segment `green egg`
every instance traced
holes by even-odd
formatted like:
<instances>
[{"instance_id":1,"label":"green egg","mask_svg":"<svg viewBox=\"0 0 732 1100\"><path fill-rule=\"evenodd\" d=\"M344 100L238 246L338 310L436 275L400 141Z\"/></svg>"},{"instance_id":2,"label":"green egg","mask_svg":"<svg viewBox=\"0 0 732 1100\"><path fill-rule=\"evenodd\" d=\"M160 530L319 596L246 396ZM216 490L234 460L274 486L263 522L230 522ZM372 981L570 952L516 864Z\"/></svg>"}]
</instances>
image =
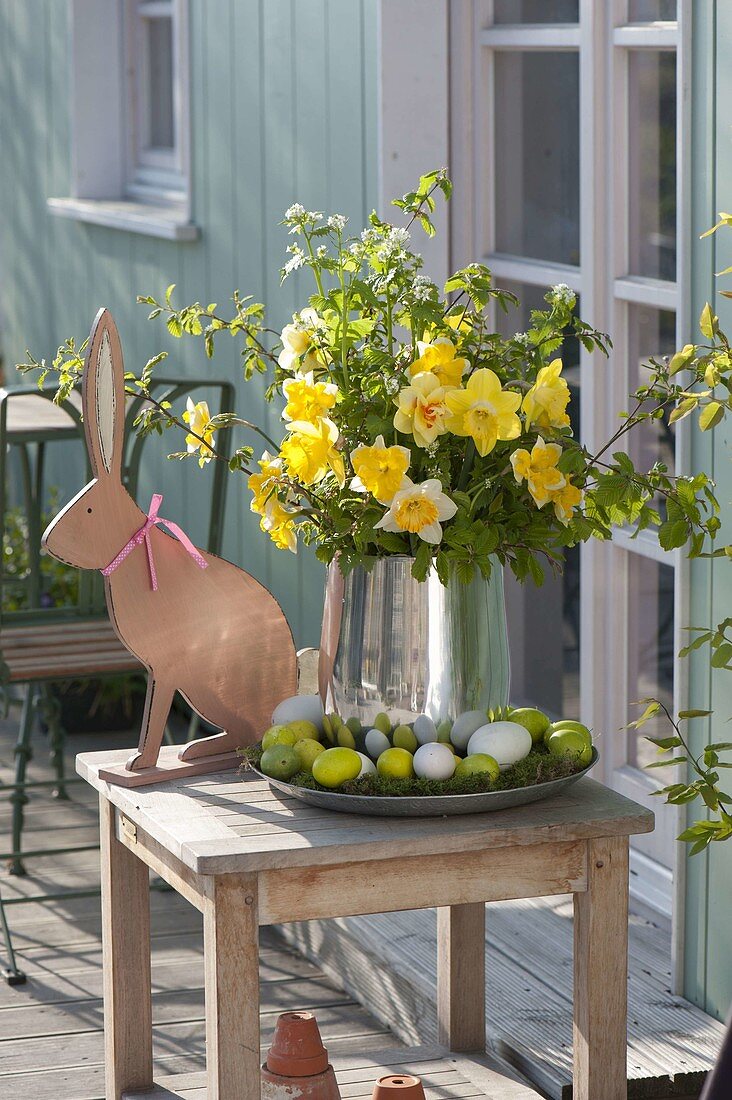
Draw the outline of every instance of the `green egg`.
<instances>
[{"instance_id":1,"label":"green egg","mask_svg":"<svg viewBox=\"0 0 732 1100\"><path fill-rule=\"evenodd\" d=\"M406 725L402 724L397 726L393 733L392 742L395 747L402 748L412 753L416 752L418 745L417 739L412 729Z\"/></svg>"},{"instance_id":2,"label":"green egg","mask_svg":"<svg viewBox=\"0 0 732 1100\"><path fill-rule=\"evenodd\" d=\"M375 718L373 723L373 727L379 730L387 736L391 735L392 729L392 724L387 714L381 711Z\"/></svg>"},{"instance_id":3,"label":"green egg","mask_svg":"<svg viewBox=\"0 0 732 1100\"><path fill-rule=\"evenodd\" d=\"M345 748L355 749L356 745L355 739L353 734L348 726L344 724L339 727L336 736L338 746Z\"/></svg>"},{"instance_id":4,"label":"green egg","mask_svg":"<svg viewBox=\"0 0 732 1100\"><path fill-rule=\"evenodd\" d=\"M450 736L452 729L452 722L448 720L442 720L437 727L438 742L447 743L450 741Z\"/></svg>"}]
</instances>

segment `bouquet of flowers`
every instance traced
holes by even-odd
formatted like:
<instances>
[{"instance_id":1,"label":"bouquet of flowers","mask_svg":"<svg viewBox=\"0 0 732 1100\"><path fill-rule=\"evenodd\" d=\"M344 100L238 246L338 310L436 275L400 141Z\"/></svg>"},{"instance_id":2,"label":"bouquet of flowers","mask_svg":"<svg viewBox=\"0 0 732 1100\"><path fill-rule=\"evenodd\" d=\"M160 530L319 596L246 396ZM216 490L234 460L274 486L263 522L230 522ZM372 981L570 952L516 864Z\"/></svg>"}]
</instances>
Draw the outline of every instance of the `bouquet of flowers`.
<instances>
[{"instance_id":1,"label":"bouquet of flowers","mask_svg":"<svg viewBox=\"0 0 732 1100\"><path fill-rule=\"evenodd\" d=\"M455 272L441 289L422 272L422 257L411 248L413 232L435 233L431 217L439 194L449 199L452 186L444 169L423 175L416 190L395 201L405 224L394 225L373 214L362 233L350 235L346 218L290 206L283 219L291 237L281 279L308 274L313 291L279 335L266 327L264 305L235 292L233 317L223 317L215 304L174 307L170 286L163 300L141 297L174 336L202 337L208 357L225 331L241 340L243 375L272 374L267 398L282 402L282 438L278 441L233 412L211 417L206 402L190 403L182 415L151 399L137 424L140 432L178 427L186 431L186 449L170 457L197 457L202 466L218 458L245 475L260 525L279 549L296 552L299 542L314 546L318 558L329 563L337 556L344 572L388 554L413 557L413 576L424 580L433 566L444 584L452 573L467 583L476 569L487 577L495 560L509 565L517 577L541 583L546 565L560 569L565 548L592 537L609 538L613 525L658 526L661 544L669 549L691 540L694 553L718 527L717 506L707 477L673 477L662 463L640 472L622 447L623 436L645 421L684 414L683 393L666 361L651 361L648 379L607 444L593 454L573 435L569 412L571 393L563 372L562 343L571 333L587 348L608 355L610 340L575 315L575 294L564 284L549 289L544 310L533 311L528 329L505 339L488 325L486 308L492 300L504 312L519 304L513 295L495 286L489 269L477 262ZM68 340L51 367L32 359L22 368L59 372L59 396L64 398L81 374L83 349ZM262 454L245 444L224 455L217 445L219 433L239 426L260 433L267 445ZM132 391L146 394L161 353L128 380Z\"/></svg>"}]
</instances>

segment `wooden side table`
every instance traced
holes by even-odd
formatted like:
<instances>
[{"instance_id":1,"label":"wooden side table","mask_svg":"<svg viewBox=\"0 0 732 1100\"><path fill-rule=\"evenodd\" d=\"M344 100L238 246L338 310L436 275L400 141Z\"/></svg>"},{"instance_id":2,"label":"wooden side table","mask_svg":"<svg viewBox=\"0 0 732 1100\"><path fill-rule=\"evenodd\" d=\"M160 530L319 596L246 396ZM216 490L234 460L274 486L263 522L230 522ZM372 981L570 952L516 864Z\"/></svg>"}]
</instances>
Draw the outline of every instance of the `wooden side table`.
<instances>
[{"instance_id":1,"label":"wooden side table","mask_svg":"<svg viewBox=\"0 0 732 1100\"><path fill-rule=\"evenodd\" d=\"M258 933L259 925L438 906L438 1016L442 1043L452 1051L485 1051L484 902L573 892L575 905L574 1090L575 1100L626 1100L628 837L653 829L653 813L587 778L562 797L499 813L457 817L395 820L326 813L276 793L256 777L244 780L233 772L129 790L99 782L98 769L124 759L126 753L84 753L77 758L78 772L100 792L107 1100L122 1100L153 1088L148 875L149 867L204 914L207 1100L256 1100L260 1095Z\"/></svg>"}]
</instances>

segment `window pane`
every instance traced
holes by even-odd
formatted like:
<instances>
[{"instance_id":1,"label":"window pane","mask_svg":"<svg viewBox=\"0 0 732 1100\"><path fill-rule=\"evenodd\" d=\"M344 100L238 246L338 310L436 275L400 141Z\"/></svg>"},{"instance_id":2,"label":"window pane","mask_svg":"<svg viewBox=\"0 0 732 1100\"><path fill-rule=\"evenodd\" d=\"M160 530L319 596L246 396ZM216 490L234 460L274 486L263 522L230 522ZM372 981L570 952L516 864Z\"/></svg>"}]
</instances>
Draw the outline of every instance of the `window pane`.
<instances>
[{"instance_id":1,"label":"window pane","mask_svg":"<svg viewBox=\"0 0 732 1100\"><path fill-rule=\"evenodd\" d=\"M519 586L507 575L507 601L512 674L511 699L514 704L536 706L555 717L579 718L580 596L580 558L579 547L567 550L563 576L555 578L548 572L544 585L539 590L530 585ZM510 309L508 314L497 312L497 328L505 336L528 329L530 310L547 308L544 300L545 288L516 283L496 277L495 284L517 295L521 300L520 310ZM571 394L569 413L573 431L579 438L580 425L579 412L579 349L577 341L572 336L556 354L561 355ZM561 624L561 645L553 642L558 634L558 624Z\"/></svg>"},{"instance_id":2,"label":"window pane","mask_svg":"<svg viewBox=\"0 0 732 1100\"><path fill-rule=\"evenodd\" d=\"M629 0L628 9L628 22L677 21L677 5L676 0Z\"/></svg>"},{"instance_id":3,"label":"window pane","mask_svg":"<svg viewBox=\"0 0 732 1100\"><path fill-rule=\"evenodd\" d=\"M496 250L522 256L577 265L579 261L579 60L577 52L510 52L497 52L495 66L495 135L496 139L495 198Z\"/></svg>"},{"instance_id":4,"label":"window pane","mask_svg":"<svg viewBox=\"0 0 732 1100\"><path fill-rule=\"evenodd\" d=\"M674 281L676 276L676 55L672 52L631 50L629 56L629 250L631 273Z\"/></svg>"},{"instance_id":5,"label":"window pane","mask_svg":"<svg viewBox=\"0 0 732 1100\"><path fill-rule=\"evenodd\" d=\"M651 356L658 358L675 352L675 313L668 311L662 311L643 306L629 306L628 393L632 392L647 381L649 371L643 367ZM657 461L664 462L672 474L675 466L675 428L668 423L669 410L661 420L645 422L628 434L628 450L637 468L647 470Z\"/></svg>"},{"instance_id":6,"label":"window pane","mask_svg":"<svg viewBox=\"0 0 732 1100\"><path fill-rule=\"evenodd\" d=\"M628 687L629 720L639 716L643 708L629 706L634 701L650 697L659 699L673 712L674 666L674 571L672 567L630 552L628 556L628 665L627 669ZM659 758L655 747L646 740L647 736L667 736L672 732L664 718L653 718L638 732L628 731L628 757L630 765L640 767ZM664 767L646 774L662 783L670 782Z\"/></svg>"},{"instance_id":7,"label":"window pane","mask_svg":"<svg viewBox=\"0 0 732 1100\"><path fill-rule=\"evenodd\" d=\"M145 25L147 42L149 131L149 147L156 149L173 149L175 144L173 90L173 26L171 17L146 18Z\"/></svg>"},{"instance_id":8,"label":"window pane","mask_svg":"<svg viewBox=\"0 0 732 1100\"><path fill-rule=\"evenodd\" d=\"M525 23L529 24L550 23L576 23L579 19L579 0L494 0L494 24L518 24Z\"/></svg>"}]
</instances>

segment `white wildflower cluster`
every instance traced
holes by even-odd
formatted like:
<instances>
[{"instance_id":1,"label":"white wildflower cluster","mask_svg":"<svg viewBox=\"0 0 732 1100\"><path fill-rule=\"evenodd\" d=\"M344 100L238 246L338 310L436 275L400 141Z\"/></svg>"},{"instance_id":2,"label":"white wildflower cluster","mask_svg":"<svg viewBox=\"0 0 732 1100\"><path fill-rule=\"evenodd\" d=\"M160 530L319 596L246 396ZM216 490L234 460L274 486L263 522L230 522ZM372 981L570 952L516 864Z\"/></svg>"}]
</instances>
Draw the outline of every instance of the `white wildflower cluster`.
<instances>
[{"instance_id":1,"label":"white wildflower cluster","mask_svg":"<svg viewBox=\"0 0 732 1100\"><path fill-rule=\"evenodd\" d=\"M291 258L287 260L283 268L283 277L286 277L303 266L306 257L304 252L299 245L295 244L287 247L287 251Z\"/></svg>"},{"instance_id":2,"label":"white wildflower cluster","mask_svg":"<svg viewBox=\"0 0 732 1100\"><path fill-rule=\"evenodd\" d=\"M423 275L416 275L412 285L412 296L416 302L425 302L434 296L436 289L434 285L428 277Z\"/></svg>"},{"instance_id":3,"label":"white wildflower cluster","mask_svg":"<svg viewBox=\"0 0 732 1100\"><path fill-rule=\"evenodd\" d=\"M348 220L346 216L341 214L335 214L328 217L327 224L329 228L338 232L342 232L346 225Z\"/></svg>"},{"instance_id":4,"label":"white wildflower cluster","mask_svg":"<svg viewBox=\"0 0 732 1100\"><path fill-rule=\"evenodd\" d=\"M384 379L384 385L386 392L392 395L396 395L400 390L402 386L402 383L399 377L395 376L391 376Z\"/></svg>"},{"instance_id":5,"label":"white wildflower cluster","mask_svg":"<svg viewBox=\"0 0 732 1100\"><path fill-rule=\"evenodd\" d=\"M395 227L391 227L388 232L387 237L387 243L394 247L404 248L409 244L410 238L409 231L405 228Z\"/></svg>"},{"instance_id":6,"label":"white wildflower cluster","mask_svg":"<svg viewBox=\"0 0 732 1100\"><path fill-rule=\"evenodd\" d=\"M570 308L574 307L576 300L576 294L570 287L565 284L561 283L552 287L548 296L550 302L557 305L564 305Z\"/></svg>"},{"instance_id":7,"label":"white wildflower cluster","mask_svg":"<svg viewBox=\"0 0 732 1100\"><path fill-rule=\"evenodd\" d=\"M531 342L528 334L524 332L516 332L513 336L513 341L517 343L526 348L529 347Z\"/></svg>"},{"instance_id":8,"label":"white wildflower cluster","mask_svg":"<svg viewBox=\"0 0 732 1100\"><path fill-rule=\"evenodd\" d=\"M385 262L391 259L399 258L403 251L409 243L410 239L410 234L405 228L395 227L390 227L383 239L377 254L377 259L381 262Z\"/></svg>"},{"instance_id":9,"label":"white wildflower cluster","mask_svg":"<svg viewBox=\"0 0 732 1100\"><path fill-rule=\"evenodd\" d=\"M327 254L327 245L319 245L316 250L316 255L318 259L323 259Z\"/></svg>"},{"instance_id":10,"label":"white wildflower cluster","mask_svg":"<svg viewBox=\"0 0 732 1100\"><path fill-rule=\"evenodd\" d=\"M306 211L302 204L298 203L294 203L285 211L284 218L284 223L290 225L289 234L298 234L303 231L304 227L309 224L313 226L323 218L323 213L318 211Z\"/></svg>"}]
</instances>

